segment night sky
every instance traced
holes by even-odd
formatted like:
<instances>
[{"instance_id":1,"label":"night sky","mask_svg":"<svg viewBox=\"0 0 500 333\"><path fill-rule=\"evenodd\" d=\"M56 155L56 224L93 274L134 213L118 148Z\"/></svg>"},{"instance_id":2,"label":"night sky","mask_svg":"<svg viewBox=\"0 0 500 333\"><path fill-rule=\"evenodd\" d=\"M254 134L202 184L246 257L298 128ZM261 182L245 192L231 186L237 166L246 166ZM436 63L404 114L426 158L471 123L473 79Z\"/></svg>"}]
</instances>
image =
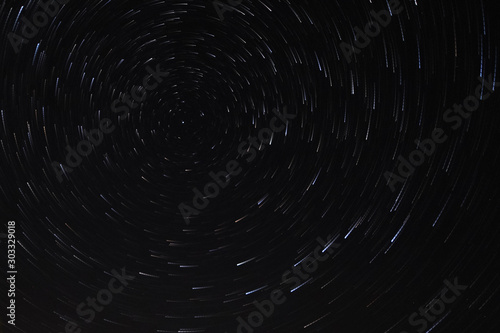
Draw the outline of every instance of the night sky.
<instances>
[{"instance_id":1,"label":"night sky","mask_svg":"<svg viewBox=\"0 0 500 333\"><path fill-rule=\"evenodd\" d=\"M114 0L0 0L0 244L2 281L0 291L0 332L49 333L297 333L301 332L346 333L500 332L500 191L500 127L499 8L496 1L468 0L321 0L148 0L144 1ZM9 296L8 249L9 221L15 221L15 297ZM10 301L15 298L15 326L8 322Z\"/></svg>"}]
</instances>

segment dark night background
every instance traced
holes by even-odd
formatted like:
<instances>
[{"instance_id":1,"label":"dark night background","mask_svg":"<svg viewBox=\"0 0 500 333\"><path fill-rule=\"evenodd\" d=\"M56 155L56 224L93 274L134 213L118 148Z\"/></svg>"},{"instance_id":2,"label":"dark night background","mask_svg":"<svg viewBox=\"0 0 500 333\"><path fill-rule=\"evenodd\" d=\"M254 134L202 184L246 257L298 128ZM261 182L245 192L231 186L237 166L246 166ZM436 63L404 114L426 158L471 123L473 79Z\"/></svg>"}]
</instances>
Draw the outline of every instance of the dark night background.
<instances>
[{"instance_id":1,"label":"dark night background","mask_svg":"<svg viewBox=\"0 0 500 333\"><path fill-rule=\"evenodd\" d=\"M16 55L7 35L12 32L21 35L23 16L30 20L39 9L37 0L0 1L0 233L7 233L7 221L16 220L16 327L7 324L7 282L2 278L0 332L62 333L67 321L77 322L84 333L236 332L238 315L246 318L255 308L251 302L267 300L272 289L283 288L287 299L255 332L387 333L418 332L408 321L409 316L441 293L445 279L469 286L427 329L433 332L499 332L499 171L500 85L456 131L443 121L443 112L473 93L480 77L492 74L499 81L499 10L495 1L399 0L403 9L349 64L339 45L354 42L354 27L362 28L371 20L369 12L388 8L387 1L244 0L220 20L212 2L202 0L68 1ZM187 225L177 206L193 199L192 187L202 188L210 180L208 172L224 170L227 161L238 159L243 171ZM414 141L429 138L434 127L442 127L449 138L393 193L386 184L385 171L396 172L400 154L406 158L416 147ZM320 262L310 281L292 293L280 283L282 274L311 253L317 245L316 237L338 236L341 245L329 261ZM57 179L51 161L65 162L66 144L76 148L86 130L97 128L101 119L110 118L116 129L60 183ZM88 325L75 312L77 305L107 286L112 270L124 267L135 277ZM170 74L122 121L110 106L114 100L142 83L147 67L158 65ZM238 155L238 144L269 126L273 107L298 116L248 163ZM1 239L1 275L7 277L7 244Z\"/></svg>"}]
</instances>

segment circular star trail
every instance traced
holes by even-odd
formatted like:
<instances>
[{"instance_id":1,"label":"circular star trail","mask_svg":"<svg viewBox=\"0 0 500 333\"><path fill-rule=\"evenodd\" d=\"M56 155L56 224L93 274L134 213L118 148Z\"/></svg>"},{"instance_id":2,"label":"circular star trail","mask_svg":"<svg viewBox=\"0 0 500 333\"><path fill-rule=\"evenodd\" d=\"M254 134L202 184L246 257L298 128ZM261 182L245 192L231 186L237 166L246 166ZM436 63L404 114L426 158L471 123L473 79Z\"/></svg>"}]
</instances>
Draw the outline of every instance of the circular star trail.
<instances>
[{"instance_id":1,"label":"circular star trail","mask_svg":"<svg viewBox=\"0 0 500 333\"><path fill-rule=\"evenodd\" d=\"M8 278L8 221L15 221L16 253L15 326L8 322L9 285L4 277L0 303L3 309L2 332L145 332L240 332L340 332L344 333L437 332L496 332L498 307L499 168L499 58L498 11L492 1L428 2L414 0L368 1L205 1L128 1L0 1L0 197L2 272Z\"/></svg>"}]
</instances>

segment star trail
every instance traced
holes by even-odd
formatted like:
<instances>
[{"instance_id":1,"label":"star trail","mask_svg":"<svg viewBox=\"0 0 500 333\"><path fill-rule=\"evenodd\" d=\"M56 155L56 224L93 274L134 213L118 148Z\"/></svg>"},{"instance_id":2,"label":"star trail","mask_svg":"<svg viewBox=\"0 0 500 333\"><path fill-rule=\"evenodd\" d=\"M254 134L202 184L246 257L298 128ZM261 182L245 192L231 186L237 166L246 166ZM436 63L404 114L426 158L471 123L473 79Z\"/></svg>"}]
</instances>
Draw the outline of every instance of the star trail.
<instances>
[{"instance_id":1,"label":"star trail","mask_svg":"<svg viewBox=\"0 0 500 333\"><path fill-rule=\"evenodd\" d=\"M89 0L1 0L0 5L0 243L2 279L0 332L47 333L220 333L297 332L346 333L499 332L499 187L500 145L499 12L494 1L357 0L353 1L269 0Z\"/></svg>"}]
</instances>

